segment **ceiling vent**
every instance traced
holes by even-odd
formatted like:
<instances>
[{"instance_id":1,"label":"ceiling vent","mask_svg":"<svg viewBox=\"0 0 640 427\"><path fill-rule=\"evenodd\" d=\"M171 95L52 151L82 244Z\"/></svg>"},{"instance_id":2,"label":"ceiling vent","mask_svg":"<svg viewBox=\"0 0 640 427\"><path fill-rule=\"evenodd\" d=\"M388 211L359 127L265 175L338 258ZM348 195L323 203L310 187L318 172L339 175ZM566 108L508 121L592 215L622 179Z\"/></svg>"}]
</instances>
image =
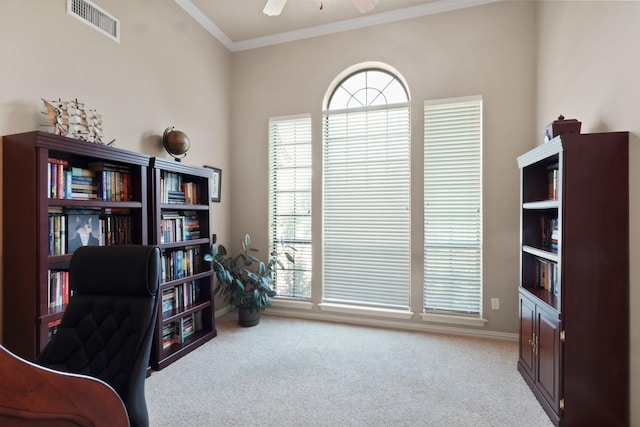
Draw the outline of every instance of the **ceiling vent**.
<instances>
[{"instance_id":1,"label":"ceiling vent","mask_svg":"<svg viewBox=\"0 0 640 427\"><path fill-rule=\"evenodd\" d=\"M67 13L73 16L107 36L118 42L120 41L120 21L99 7L88 0L67 0Z\"/></svg>"}]
</instances>

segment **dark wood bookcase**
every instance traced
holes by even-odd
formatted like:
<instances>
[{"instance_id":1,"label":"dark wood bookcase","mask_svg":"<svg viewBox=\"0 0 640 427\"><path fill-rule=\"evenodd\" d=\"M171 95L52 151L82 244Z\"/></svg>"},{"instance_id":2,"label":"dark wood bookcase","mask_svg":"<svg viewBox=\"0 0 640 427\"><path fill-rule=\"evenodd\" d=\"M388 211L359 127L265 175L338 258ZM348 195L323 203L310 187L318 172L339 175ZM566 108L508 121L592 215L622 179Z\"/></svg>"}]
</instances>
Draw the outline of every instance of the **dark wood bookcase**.
<instances>
[{"instance_id":1,"label":"dark wood bookcase","mask_svg":"<svg viewBox=\"0 0 640 427\"><path fill-rule=\"evenodd\" d=\"M211 240L210 217L210 190L212 169L185 165L179 162L160 158L152 158L149 169L151 189L150 222L150 239L161 248L163 269L160 290L161 291L158 317L150 366L156 370L162 369L216 336L214 313L214 273L209 262L204 261L204 255L210 251Z\"/></svg>"},{"instance_id":2,"label":"dark wood bookcase","mask_svg":"<svg viewBox=\"0 0 640 427\"><path fill-rule=\"evenodd\" d=\"M517 158L521 173L520 316L520 351L518 369L553 422L560 426L628 426L630 418L629 393L629 224L628 132L560 135Z\"/></svg>"},{"instance_id":3,"label":"dark wood bookcase","mask_svg":"<svg viewBox=\"0 0 640 427\"><path fill-rule=\"evenodd\" d=\"M68 291L63 278L68 269L71 256L68 245L76 220L92 218L93 235L100 239L98 244L148 244L148 174L149 156L105 145L90 143L42 132L27 132L3 137L3 343L8 349L29 360L34 360L46 344L63 314ZM76 181L74 174L80 175L84 171L92 171L95 181ZM72 197L81 186L86 195Z\"/></svg>"}]
</instances>

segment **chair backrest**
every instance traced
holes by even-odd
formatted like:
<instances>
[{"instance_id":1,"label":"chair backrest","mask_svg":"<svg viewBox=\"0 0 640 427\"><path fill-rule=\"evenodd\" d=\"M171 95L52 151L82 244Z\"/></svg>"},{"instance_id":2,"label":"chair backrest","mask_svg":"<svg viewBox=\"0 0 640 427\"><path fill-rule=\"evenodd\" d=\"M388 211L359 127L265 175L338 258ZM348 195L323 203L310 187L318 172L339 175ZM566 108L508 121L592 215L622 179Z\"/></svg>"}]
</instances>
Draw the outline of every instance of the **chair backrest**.
<instances>
[{"instance_id":1,"label":"chair backrest","mask_svg":"<svg viewBox=\"0 0 640 427\"><path fill-rule=\"evenodd\" d=\"M72 256L69 272L69 286L73 292L56 333L37 359L39 363L54 369L97 377L113 387L125 404L132 426L148 426L148 416L144 388L158 306L158 291L160 271L160 256L158 247L139 245L123 245L102 247L88 246L77 249Z\"/></svg>"},{"instance_id":2,"label":"chair backrest","mask_svg":"<svg viewBox=\"0 0 640 427\"><path fill-rule=\"evenodd\" d=\"M122 401L114 390L101 380L86 376L56 371L35 364L21 358L10 352L0 345L0 415L0 425L4 427L40 426L45 427L129 427L129 421L126 409Z\"/></svg>"}]
</instances>

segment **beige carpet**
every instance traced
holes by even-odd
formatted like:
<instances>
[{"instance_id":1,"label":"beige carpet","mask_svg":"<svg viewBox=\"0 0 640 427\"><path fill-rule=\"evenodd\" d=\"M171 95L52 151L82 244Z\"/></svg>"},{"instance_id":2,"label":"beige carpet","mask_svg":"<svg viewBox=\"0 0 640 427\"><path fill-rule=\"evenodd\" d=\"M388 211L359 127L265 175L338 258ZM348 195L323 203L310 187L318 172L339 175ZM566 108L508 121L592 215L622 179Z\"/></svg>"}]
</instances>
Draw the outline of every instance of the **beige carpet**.
<instances>
[{"instance_id":1,"label":"beige carpet","mask_svg":"<svg viewBox=\"0 0 640 427\"><path fill-rule=\"evenodd\" d=\"M217 319L218 337L161 371L153 373L146 381L146 394L151 427L181 426L491 426L546 427L552 425L516 369L517 343L381 329L268 316L264 316L257 327L241 328L236 325L236 312Z\"/></svg>"}]
</instances>

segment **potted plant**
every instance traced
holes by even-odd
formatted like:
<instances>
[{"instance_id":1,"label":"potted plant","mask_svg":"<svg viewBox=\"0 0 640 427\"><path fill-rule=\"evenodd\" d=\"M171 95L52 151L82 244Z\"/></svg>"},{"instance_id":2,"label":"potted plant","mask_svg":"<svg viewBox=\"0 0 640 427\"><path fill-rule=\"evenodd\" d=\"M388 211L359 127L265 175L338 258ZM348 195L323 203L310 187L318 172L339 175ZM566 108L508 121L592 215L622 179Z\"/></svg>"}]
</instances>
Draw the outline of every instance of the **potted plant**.
<instances>
[{"instance_id":1,"label":"potted plant","mask_svg":"<svg viewBox=\"0 0 640 427\"><path fill-rule=\"evenodd\" d=\"M284 265L279 259L279 255L274 249L266 263L262 261L255 255L259 250L250 246L251 239L247 233L242 241L242 250L237 256L229 256L224 246L212 244L210 254L205 255L204 260L213 263L213 268L216 274L217 282L215 292L239 310L239 325L244 326L253 326L259 323L260 317L260 312L271 304L271 298L277 294L272 286L277 267L284 269ZM284 252L284 256L289 263L295 263L294 258L290 252ZM288 249L295 250L289 246Z\"/></svg>"}]
</instances>

